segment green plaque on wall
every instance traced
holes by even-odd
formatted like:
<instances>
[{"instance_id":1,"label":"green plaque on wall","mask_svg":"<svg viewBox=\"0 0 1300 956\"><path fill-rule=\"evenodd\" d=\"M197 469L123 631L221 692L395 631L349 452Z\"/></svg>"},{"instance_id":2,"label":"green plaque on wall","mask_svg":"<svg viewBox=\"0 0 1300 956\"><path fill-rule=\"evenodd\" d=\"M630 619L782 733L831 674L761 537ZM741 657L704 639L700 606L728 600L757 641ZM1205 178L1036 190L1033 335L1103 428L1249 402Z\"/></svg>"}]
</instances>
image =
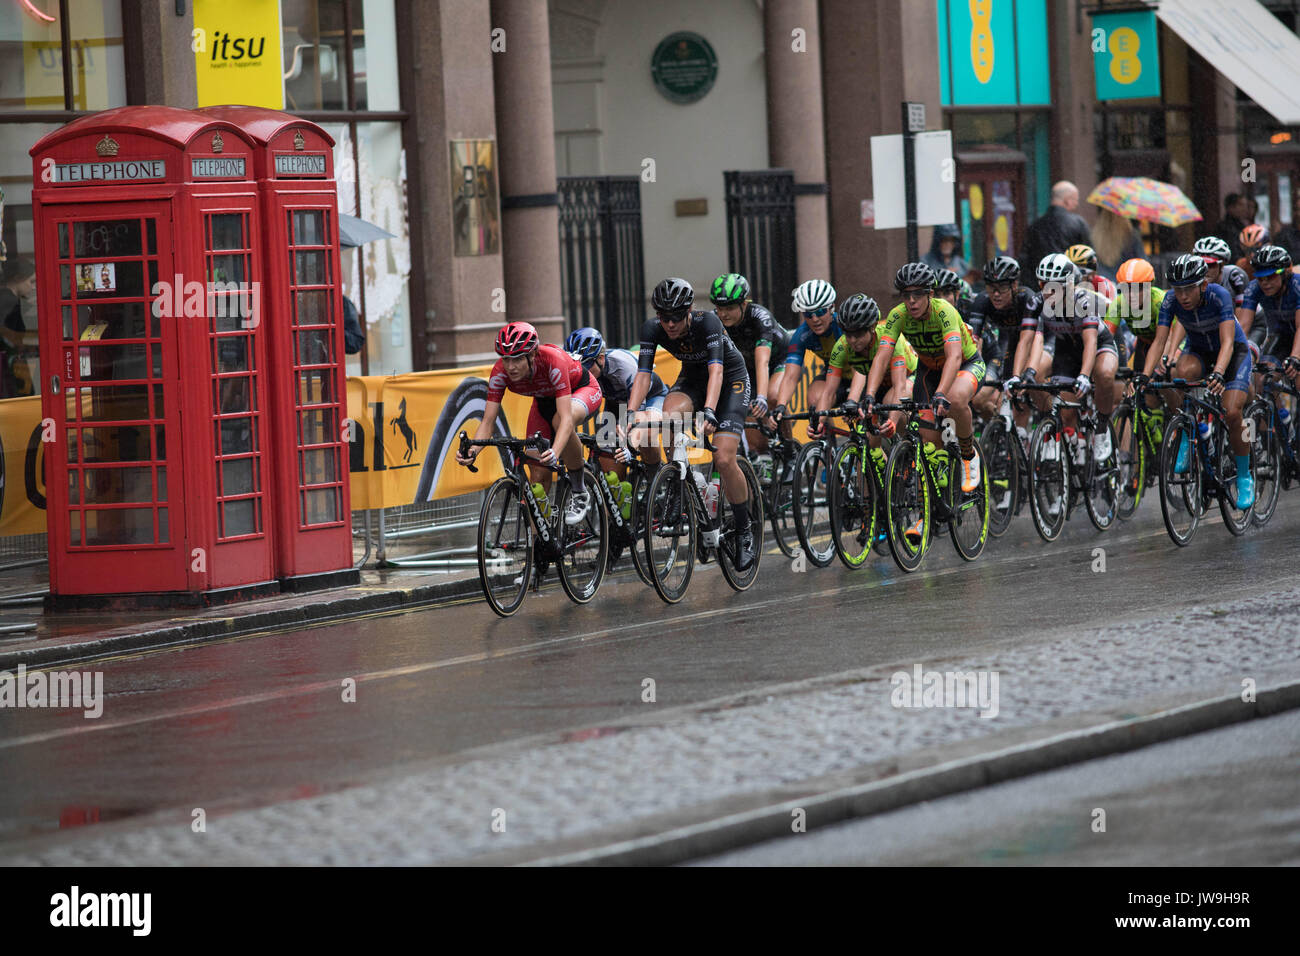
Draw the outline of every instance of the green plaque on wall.
<instances>
[{"instance_id":1,"label":"green plaque on wall","mask_svg":"<svg viewBox=\"0 0 1300 956\"><path fill-rule=\"evenodd\" d=\"M652 76L656 89L666 98L675 103L688 104L696 102L705 96L713 86L717 76L718 64L714 50L704 37L690 32L676 32L663 39L654 50L651 63Z\"/></svg>"}]
</instances>

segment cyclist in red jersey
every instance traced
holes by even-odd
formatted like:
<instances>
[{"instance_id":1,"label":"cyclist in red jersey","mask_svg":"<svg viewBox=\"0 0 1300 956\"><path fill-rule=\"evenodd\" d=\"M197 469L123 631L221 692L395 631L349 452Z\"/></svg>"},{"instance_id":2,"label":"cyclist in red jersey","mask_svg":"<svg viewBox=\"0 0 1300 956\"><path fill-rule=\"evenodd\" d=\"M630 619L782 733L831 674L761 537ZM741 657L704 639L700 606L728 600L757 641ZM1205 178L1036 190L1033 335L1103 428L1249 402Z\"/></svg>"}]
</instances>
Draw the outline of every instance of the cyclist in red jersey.
<instances>
[{"instance_id":1,"label":"cyclist in red jersey","mask_svg":"<svg viewBox=\"0 0 1300 956\"><path fill-rule=\"evenodd\" d=\"M506 391L534 398L526 428L526 435L539 433L553 441L546 453L526 452L549 467L563 459L573 491L565 517L566 525L575 526L584 520L591 504L590 494L583 481L583 450L575 428L600 408L603 396L600 387L578 359L554 345L542 345L534 326L523 322L512 322L503 327L496 340L496 351L501 357L491 369L483 418L473 439L490 438ZM463 465L472 464L483 446L471 445L468 456L457 455L457 461ZM533 479L549 489L550 468L539 474L530 467Z\"/></svg>"}]
</instances>

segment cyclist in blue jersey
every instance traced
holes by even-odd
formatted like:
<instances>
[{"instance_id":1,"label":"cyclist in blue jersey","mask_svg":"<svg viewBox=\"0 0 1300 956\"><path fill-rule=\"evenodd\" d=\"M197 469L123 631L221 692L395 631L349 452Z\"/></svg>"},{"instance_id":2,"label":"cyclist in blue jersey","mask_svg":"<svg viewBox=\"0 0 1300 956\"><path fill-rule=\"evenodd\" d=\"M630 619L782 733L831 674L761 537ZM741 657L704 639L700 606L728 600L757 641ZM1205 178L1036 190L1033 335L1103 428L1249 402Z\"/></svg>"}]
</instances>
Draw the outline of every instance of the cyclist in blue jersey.
<instances>
[{"instance_id":1,"label":"cyclist in blue jersey","mask_svg":"<svg viewBox=\"0 0 1300 956\"><path fill-rule=\"evenodd\" d=\"M777 402L772 415L779 420L802 377L806 352L812 351L823 363L827 363L836 343L843 334L834 314L836 291L829 283L820 279L812 279L801 284L793 293L793 310L804 320L791 336ZM848 390L848 382L842 380L837 394L823 401L822 393L825 388L826 364L808 387L807 408L831 407L842 403Z\"/></svg>"},{"instance_id":2,"label":"cyclist in blue jersey","mask_svg":"<svg viewBox=\"0 0 1300 956\"><path fill-rule=\"evenodd\" d=\"M1256 278L1247 287L1237 317L1244 329L1248 327L1261 307L1265 310L1266 333L1262 349L1261 361L1283 366L1289 378L1294 381L1300 365L1300 342L1295 335L1300 313L1300 276L1291 272L1292 261L1288 250L1276 245L1265 245L1256 250L1250 262Z\"/></svg>"},{"instance_id":3,"label":"cyclist in blue jersey","mask_svg":"<svg viewBox=\"0 0 1300 956\"><path fill-rule=\"evenodd\" d=\"M1166 295L1161 305L1155 338L1148 352L1142 378L1150 378L1159 362L1162 372L1172 369L1177 378L1192 379L1206 378L1209 392L1222 397L1230 444L1236 461L1236 508L1245 510L1254 502L1254 482L1250 470L1249 447L1242 426L1243 408L1248 396L1252 363L1245 333L1233 313L1232 295L1226 288L1207 282L1207 265L1199 255L1180 255L1167 269L1173 294ZM1176 459L1174 470L1182 474L1189 467L1189 445L1184 434ZM1171 389L1165 393L1167 406L1175 410L1183 404L1182 393ZM1179 348L1185 339L1187 349L1180 357Z\"/></svg>"},{"instance_id":4,"label":"cyclist in blue jersey","mask_svg":"<svg viewBox=\"0 0 1300 956\"><path fill-rule=\"evenodd\" d=\"M604 398L603 415L608 415L620 428L629 417L626 410L633 383L638 371L638 357L626 349L608 349L601 333L592 326L576 329L567 336L564 348L581 361L584 367L599 384ZM637 414L631 417L634 422L659 421L668 389L657 374L652 372L650 389ZM614 470L621 480L626 472L626 466L610 457L600 456L602 471ZM634 444L641 444L639 435L634 437Z\"/></svg>"}]
</instances>

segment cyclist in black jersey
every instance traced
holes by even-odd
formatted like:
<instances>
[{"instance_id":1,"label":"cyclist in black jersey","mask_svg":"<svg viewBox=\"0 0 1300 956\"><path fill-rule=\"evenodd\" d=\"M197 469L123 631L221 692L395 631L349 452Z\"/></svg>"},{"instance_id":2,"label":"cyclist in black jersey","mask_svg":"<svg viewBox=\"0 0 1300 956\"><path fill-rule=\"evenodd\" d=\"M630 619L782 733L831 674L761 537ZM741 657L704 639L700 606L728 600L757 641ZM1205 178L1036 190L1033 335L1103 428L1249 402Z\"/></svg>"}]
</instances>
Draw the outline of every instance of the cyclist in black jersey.
<instances>
[{"instance_id":1,"label":"cyclist in black jersey","mask_svg":"<svg viewBox=\"0 0 1300 956\"><path fill-rule=\"evenodd\" d=\"M741 275L732 273L719 276L711 286L710 299L729 337L739 350L744 359L752 390L750 413L760 420L768 418L769 405L774 405L779 392L789 344L789 332L779 324L766 308L752 301L748 281ZM761 451L767 447L767 439L757 429L748 429L746 435L750 448Z\"/></svg>"},{"instance_id":2,"label":"cyclist in black jersey","mask_svg":"<svg viewBox=\"0 0 1300 956\"><path fill-rule=\"evenodd\" d=\"M728 501L733 507L739 532L736 570L746 571L756 558L746 479L737 463L737 454L750 404L750 382L743 358L714 312L691 311L695 293L687 280L669 277L655 287L651 300L657 316L643 324L640 340L639 369L628 400L628 415L637 414L650 389L656 351L660 346L682 362L681 370L664 403L663 417L668 423L690 421L696 411L703 413L703 430L714 446L713 459ZM650 446L643 455L654 464L662 460L657 448Z\"/></svg>"},{"instance_id":3,"label":"cyclist in black jersey","mask_svg":"<svg viewBox=\"0 0 1300 956\"><path fill-rule=\"evenodd\" d=\"M988 262L983 269L986 291L976 296L970 307L968 323L977 343L985 343L996 336L1003 378L1008 381L1033 380L1037 373L1032 364L1034 341L1033 333L1042 309L1042 298L1038 293L1020 285L1021 270L1018 261L1010 256L998 256ZM981 388L972 404L986 419L996 415L1001 401L1001 391L988 385ZM1029 409L1025 407L1014 410L1017 428L1027 428Z\"/></svg>"}]
</instances>

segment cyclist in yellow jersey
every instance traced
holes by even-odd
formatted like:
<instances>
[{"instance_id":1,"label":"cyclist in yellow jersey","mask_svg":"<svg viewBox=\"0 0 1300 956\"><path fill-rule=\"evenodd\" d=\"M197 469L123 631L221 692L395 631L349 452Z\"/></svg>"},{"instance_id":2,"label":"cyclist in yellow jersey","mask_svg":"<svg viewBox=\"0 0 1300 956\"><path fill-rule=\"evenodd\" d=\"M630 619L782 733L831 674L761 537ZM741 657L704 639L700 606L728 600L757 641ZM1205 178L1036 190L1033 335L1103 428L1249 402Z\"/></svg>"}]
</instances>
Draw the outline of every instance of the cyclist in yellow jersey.
<instances>
[{"instance_id":1,"label":"cyclist in yellow jersey","mask_svg":"<svg viewBox=\"0 0 1300 956\"><path fill-rule=\"evenodd\" d=\"M875 333L882 315L875 299L858 292L844 301L838 311L838 322L844 333L836 343L827 362L826 386L814 406L815 411L829 407L843 377L848 376L850 380L846 403L857 403L866 385L867 377L880 345L880 337ZM911 395L911 377L917 369L917 357L905 338L900 338L896 344L889 382L882 385L875 396L876 400L889 403ZM893 413L884 426L884 436L888 438L902 421L902 413ZM814 420L809 427L810 437L817 438L824 433L824 420ZM869 439L871 445L877 448L881 439L872 434Z\"/></svg>"},{"instance_id":2,"label":"cyclist in yellow jersey","mask_svg":"<svg viewBox=\"0 0 1300 956\"><path fill-rule=\"evenodd\" d=\"M918 370L913 390L913 400L924 403L929 399L940 418L952 418L962 460L962 491L971 492L980 486L980 463L973 437L973 424L970 403L985 375L985 367L970 331L955 308L932 294L937 275L929 265L917 262L904 265L895 276L895 288L902 294L903 302L892 310L877 331L880 345L868 376L862 402L863 413L869 413L875 395L892 363L896 345L903 335L917 354ZM922 414L925 431L939 431L934 419Z\"/></svg>"}]
</instances>

